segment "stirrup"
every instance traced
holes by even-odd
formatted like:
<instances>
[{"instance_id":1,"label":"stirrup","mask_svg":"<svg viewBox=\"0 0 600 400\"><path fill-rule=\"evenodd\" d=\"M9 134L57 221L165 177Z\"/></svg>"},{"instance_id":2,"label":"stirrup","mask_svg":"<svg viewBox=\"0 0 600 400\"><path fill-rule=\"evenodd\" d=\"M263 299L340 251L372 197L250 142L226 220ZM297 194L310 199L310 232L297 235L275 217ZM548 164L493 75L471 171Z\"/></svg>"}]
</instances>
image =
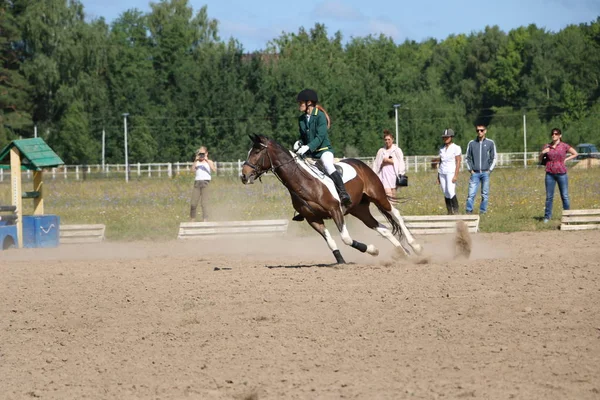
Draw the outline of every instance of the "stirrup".
<instances>
[{"instance_id":1,"label":"stirrup","mask_svg":"<svg viewBox=\"0 0 600 400\"><path fill-rule=\"evenodd\" d=\"M342 205L346 207L350 207L352 205L352 201L349 195L347 193L345 197L340 195L340 201Z\"/></svg>"}]
</instances>

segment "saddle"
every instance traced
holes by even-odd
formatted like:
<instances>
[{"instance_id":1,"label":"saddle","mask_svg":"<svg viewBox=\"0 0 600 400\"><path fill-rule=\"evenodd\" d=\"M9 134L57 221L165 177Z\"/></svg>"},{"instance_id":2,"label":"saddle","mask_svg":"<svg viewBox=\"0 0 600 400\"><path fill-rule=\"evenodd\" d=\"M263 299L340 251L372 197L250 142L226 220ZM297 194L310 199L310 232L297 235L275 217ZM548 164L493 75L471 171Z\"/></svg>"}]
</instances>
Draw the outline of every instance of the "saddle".
<instances>
[{"instance_id":1,"label":"saddle","mask_svg":"<svg viewBox=\"0 0 600 400\"><path fill-rule=\"evenodd\" d=\"M325 171L322 163L315 159L307 157L308 158L296 158L298 165L310 174L320 180L328 189L335 199L340 200L333 181ZM338 159L334 159L334 166L336 170L341 176L344 183L345 183L357 176L356 170L352 166ZM304 217L302 215L298 214L291 219L295 221L303 221Z\"/></svg>"},{"instance_id":2,"label":"saddle","mask_svg":"<svg viewBox=\"0 0 600 400\"><path fill-rule=\"evenodd\" d=\"M331 181L331 180L324 168L323 164L316 159L308 157L302 159L298 159L298 163L302 165L302 161L304 161L305 165L311 173L322 181L327 180ZM356 177L356 171L353 167L337 158L334 158L334 166L336 170L341 176L344 183Z\"/></svg>"}]
</instances>

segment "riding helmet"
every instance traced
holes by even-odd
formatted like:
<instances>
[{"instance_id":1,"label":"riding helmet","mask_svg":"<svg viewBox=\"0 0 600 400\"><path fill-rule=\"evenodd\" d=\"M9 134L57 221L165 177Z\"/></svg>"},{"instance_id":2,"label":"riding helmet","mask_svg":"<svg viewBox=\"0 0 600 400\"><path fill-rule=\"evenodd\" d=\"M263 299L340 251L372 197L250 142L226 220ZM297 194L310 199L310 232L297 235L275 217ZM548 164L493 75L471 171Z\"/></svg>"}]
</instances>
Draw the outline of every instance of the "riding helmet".
<instances>
[{"instance_id":1,"label":"riding helmet","mask_svg":"<svg viewBox=\"0 0 600 400\"><path fill-rule=\"evenodd\" d=\"M443 131L441 136L444 137L453 137L455 136L455 132L453 130L448 128Z\"/></svg>"},{"instance_id":2,"label":"riding helmet","mask_svg":"<svg viewBox=\"0 0 600 400\"><path fill-rule=\"evenodd\" d=\"M314 90L308 89L304 89L299 93L297 97L297 101L310 101L314 103L318 103L318 98L317 94Z\"/></svg>"}]
</instances>

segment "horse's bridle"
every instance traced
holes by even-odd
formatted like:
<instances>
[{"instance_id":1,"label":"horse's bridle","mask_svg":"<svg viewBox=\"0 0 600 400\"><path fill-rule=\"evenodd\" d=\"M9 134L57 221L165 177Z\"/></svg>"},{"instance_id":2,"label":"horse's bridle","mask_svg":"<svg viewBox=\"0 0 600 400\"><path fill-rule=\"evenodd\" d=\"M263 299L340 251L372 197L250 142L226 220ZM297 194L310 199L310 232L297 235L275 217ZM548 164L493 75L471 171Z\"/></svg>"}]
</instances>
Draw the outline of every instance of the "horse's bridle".
<instances>
[{"instance_id":1,"label":"horse's bridle","mask_svg":"<svg viewBox=\"0 0 600 400\"><path fill-rule=\"evenodd\" d=\"M265 153L262 154L259 159L257 163L257 164L261 165L263 160L265 156L265 154L269 157L269 161L271 166L270 168L265 169L262 167L260 167L251 163L246 160L243 164L243 166L249 166L253 171L255 179L257 179L265 173L273 169L272 161L270 156L268 153L268 147L266 144L260 143L259 144L266 149Z\"/></svg>"},{"instance_id":2,"label":"horse's bridle","mask_svg":"<svg viewBox=\"0 0 600 400\"><path fill-rule=\"evenodd\" d=\"M270 167L266 169L250 163L246 160L243 165L249 166L253 171L254 175L254 179L259 179L263 174L267 172L272 171L277 178L290 192L294 196L301 202L309 209L314 212L313 208L311 207L309 203L296 193L296 191L289 187L289 186L279 175L276 170L292 162L296 162L297 156L295 155L288 161L275 166L269 153L268 145L263 143L259 143L265 150L266 155L269 159ZM263 153L257 162L260 166L265 156ZM307 173L301 169L300 169L303 173Z\"/></svg>"},{"instance_id":3,"label":"horse's bridle","mask_svg":"<svg viewBox=\"0 0 600 400\"><path fill-rule=\"evenodd\" d=\"M277 176L280 181L281 179L276 172L277 169L291 162L295 162L294 158L287 162L274 166L273 162L268 150L268 145L262 143L258 143L266 150L257 161L258 166L248 162L247 160L242 164L248 166L253 169L255 179L259 178L264 174L271 171ZM263 165L263 160L266 155L269 160L270 167L265 169L259 165Z\"/></svg>"}]
</instances>

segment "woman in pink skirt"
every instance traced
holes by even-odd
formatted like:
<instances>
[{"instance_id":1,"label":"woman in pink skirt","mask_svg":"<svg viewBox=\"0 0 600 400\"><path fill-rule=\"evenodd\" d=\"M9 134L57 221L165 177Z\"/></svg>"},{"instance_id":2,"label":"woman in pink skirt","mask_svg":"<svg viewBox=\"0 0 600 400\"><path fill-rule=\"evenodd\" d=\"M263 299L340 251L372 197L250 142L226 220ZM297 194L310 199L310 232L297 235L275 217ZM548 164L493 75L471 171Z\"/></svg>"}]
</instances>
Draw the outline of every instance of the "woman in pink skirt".
<instances>
[{"instance_id":1,"label":"woman in pink skirt","mask_svg":"<svg viewBox=\"0 0 600 400\"><path fill-rule=\"evenodd\" d=\"M386 193L389 196L395 197L397 184L396 183L397 176L400 174L404 175L406 172L406 167L402 150L394 144L394 139L392 134L386 129L383 134L384 146L378 150L377 154L373 163L372 169L375 171L382 182Z\"/></svg>"}]
</instances>

